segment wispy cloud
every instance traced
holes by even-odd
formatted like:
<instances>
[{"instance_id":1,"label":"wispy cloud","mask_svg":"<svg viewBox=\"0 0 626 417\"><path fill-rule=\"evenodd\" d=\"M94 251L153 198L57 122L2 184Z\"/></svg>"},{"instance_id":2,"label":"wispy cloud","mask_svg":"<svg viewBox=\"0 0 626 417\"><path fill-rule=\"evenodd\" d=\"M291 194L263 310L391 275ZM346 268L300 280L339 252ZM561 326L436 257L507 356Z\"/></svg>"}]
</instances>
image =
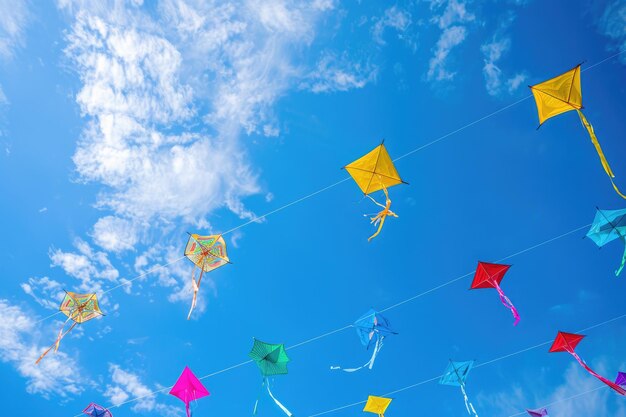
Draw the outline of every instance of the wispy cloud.
<instances>
[{"instance_id":1,"label":"wispy cloud","mask_svg":"<svg viewBox=\"0 0 626 417\"><path fill-rule=\"evenodd\" d=\"M37 343L39 336L34 318L16 305L12 305L8 300L0 299L0 360L5 363L12 364L20 375L26 379L26 391L33 394L39 394L47 398L52 394L63 398L80 394L90 384L82 378L82 374L78 365L72 357L61 351L54 354L50 354L38 365L34 365L36 360L45 348Z\"/></svg>"},{"instance_id":2,"label":"wispy cloud","mask_svg":"<svg viewBox=\"0 0 626 417\"><path fill-rule=\"evenodd\" d=\"M4 59L8 59L12 58L16 49L24 44L24 33L30 18L29 5L29 1L25 0L0 0L0 58Z\"/></svg>"},{"instance_id":3,"label":"wispy cloud","mask_svg":"<svg viewBox=\"0 0 626 417\"><path fill-rule=\"evenodd\" d=\"M459 0L448 0L447 2L440 0L431 0L431 9L435 12L439 10L442 13L434 16L430 21L436 24L442 31L434 50L434 56L430 59L427 75L427 79L431 81L443 81L452 80L457 73L449 70L447 61L452 50L459 45L464 42L467 36L467 30L464 24L471 22L475 20L475 15L467 10L466 2ZM445 8L441 9L445 3Z\"/></svg>"},{"instance_id":4,"label":"wispy cloud","mask_svg":"<svg viewBox=\"0 0 626 417\"><path fill-rule=\"evenodd\" d=\"M619 51L626 51L626 0L614 0L608 3L601 18L598 23L601 33L613 40L614 43L611 49L616 49ZM620 59L622 63L626 64L626 55L622 55Z\"/></svg>"},{"instance_id":5,"label":"wispy cloud","mask_svg":"<svg viewBox=\"0 0 626 417\"><path fill-rule=\"evenodd\" d=\"M40 305L46 308L54 310L58 309L60 300L62 300L64 293L62 285L58 282L48 277L37 278L35 277L30 277L27 282L20 284L23 291L30 296Z\"/></svg>"},{"instance_id":6,"label":"wispy cloud","mask_svg":"<svg viewBox=\"0 0 626 417\"><path fill-rule=\"evenodd\" d=\"M412 36L407 36L406 32L412 24L412 18L411 13L395 5L385 10L384 14L379 18L374 19L374 24L372 28L372 34L374 41L380 45L385 45L384 35L387 28L394 29L397 33L398 38L407 41L415 50L416 44Z\"/></svg>"},{"instance_id":7,"label":"wispy cloud","mask_svg":"<svg viewBox=\"0 0 626 417\"><path fill-rule=\"evenodd\" d=\"M306 76L305 80L300 83L300 88L309 90L315 93L324 93L363 88L366 84L375 80L378 72L377 67L366 63L351 62L345 54L340 57L330 53L326 53L318 62L316 68Z\"/></svg>"},{"instance_id":8,"label":"wispy cloud","mask_svg":"<svg viewBox=\"0 0 626 417\"><path fill-rule=\"evenodd\" d=\"M514 93L526 79L527 75L522 72L516 74L508 79L503 79L503 72L498 63L502 58L511 48L511 39L504 34L507 28L511 25L515 16L511 11L508 15L501 19L501 23L490 41L483 44L481 48L484 58L483 74L485 78L485 86L488 93L493 96L499 95L503 92Z\"/></svg>"},{"instance_id":9,"label":"wispy cloud","mask_svg":"<svg viewBox=\"0 0 626 417\"><path fill-rule=\"evenodd\" d=\"M141 397L141 400L135 402L130 409L135 412L156 412L161 416L179 416L180 409L167 405L156 402L156 396L152 393L154 389L143 383L138 375L130 371L123 369L119 364L109 364L110 379L111 383L107 385L104 395L114 405L122 403L130 399Z\"/></svg>"}]
</instances>

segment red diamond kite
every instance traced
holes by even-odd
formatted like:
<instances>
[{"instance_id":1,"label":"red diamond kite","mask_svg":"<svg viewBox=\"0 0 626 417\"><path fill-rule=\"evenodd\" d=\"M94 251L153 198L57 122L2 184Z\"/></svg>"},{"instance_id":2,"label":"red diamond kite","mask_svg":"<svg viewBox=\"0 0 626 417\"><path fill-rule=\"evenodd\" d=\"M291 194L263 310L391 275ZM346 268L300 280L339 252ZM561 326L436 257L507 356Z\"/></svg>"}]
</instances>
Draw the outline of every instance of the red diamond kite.
<instances>
[{"instance_id":1,"label":"red diamond kite","mask_svg":"<svg viewBox=\"0 0 626 417\"><path fill-rule=\"evenodd\" d=\"M504 293L500 286L500 283L511 265L494 264L496 263L479 262L476 270L472 284L470 289L492 288L496 289L504 306L511 310L515 320L514 325L518 324L520 317L517 310L509 299Z\"/></svg>"}]
</instances>

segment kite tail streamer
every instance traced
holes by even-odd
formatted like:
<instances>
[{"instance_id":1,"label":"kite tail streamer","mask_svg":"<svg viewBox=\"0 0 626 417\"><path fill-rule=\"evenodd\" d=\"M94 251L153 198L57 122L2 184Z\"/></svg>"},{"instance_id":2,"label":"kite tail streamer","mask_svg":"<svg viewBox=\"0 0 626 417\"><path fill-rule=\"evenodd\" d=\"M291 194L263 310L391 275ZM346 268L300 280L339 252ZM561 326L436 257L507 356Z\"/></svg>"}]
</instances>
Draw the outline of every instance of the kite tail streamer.
<instances>
[{"instance_id":1,"label":"kite tail streamer","mask_svg":"<svg viewBox=\"0 0 626 417\"><path fill-rule=\"evenodd\" d=\"M190 310L188 314L187 320L189 320L193 311L195 308L197 300L197 295L199 290L199 286L203 275L204 269L205 268L201 268L201 272L197 282L196 283L195 276L195 267L192 273L192 281L193 295L192 302Z\"/></svg>"},{"instance_id":2,"label":"kite tail streamer","mask_svg":"<svg viewBox=\"0 0 626 417\"><path fill-rule=\"evenodd\" d=\"M514 306L510 300L504 293L500 286L496 283L495 282L495 287L497 291L504 306L511 310L515 320L514 325L518 324L520 320L520 316L517 310Z\"/></svg>"},{"instance_id":3,"label":"kite tail streamer","mask_svg":"<svg viewBox=\"0 0 626 417\"><path fill-rule=\"evenodd\" d=\"M473 414L476 417L478 417L478 415L471 402L470 402L464 387L464 384L460 384L461 390L464 397L465 404L468 414L471 415Z\"/></svg>"},{"instance_id":4,"label":"kite tail streamer","mask_svg":"<svg viewBox=\"0 0 626 417\"><path fill-rule=\"evenodd\" d=\"M269 381L267 381L267 390L270 396L277 406L281 408L281 409L288 417L292 417L293 414L277 399L276 399L271 391L269 383Z\"/></svg>"},{"instance_id":5,"label":"kite tail streamer","mask_svg":"<svg viewBox=\"0 0 626 417\"><path fill-rule=\"evenodd\" d=\"M61 339L66 335L76 326L77 322L73 323L68 330L63 333L63 329L65 325L71 318L68 317L68 318L64 323L60 330L56 340L36 361L35 364L38 364L50 351L54 349L54 352L57 352L60 344Z\"/></svg>"},{"instance_id":6,"label":"kite tail streamer","mask_svg":"<svg viewBox=\"0 0 626 417\"><path fill-rule=\"evenodd\" d=\"M384 337L379 336L374 347L372 355L368 362L361 366L356 368L342 368L339 366L331 366L330 369L333 370L341 370L345 372L349 372L350 373L358 371L366 367L372 370L376 358L383 346L383 341Z\"/></svg>"},{"instance_id":7,"label":"kite tail streamer","mask_svg":"<svg viewBox=\"0 0 626 417\"><path fill-rule=\"evenodd\" d=\"M186 411L187 417L191 417L190 408L189 403L186 403Z\"/></svg>"},{"instance_id":8,"label":"kite tail streamer","mask_svg":"<svg viewBox=\"0 0 626 417\"><path fill-rule=\"evenodd\" d=\"M621 239L624 240L625 246L625 248L621 263L621 264L617 270L615 271L615 275L618 276L620 274L626 263L626 239Z\"/></svg>"},{"instance_id":9,"label":"kite tail streamer","mask_svg":"<svg viewBox=\"0 0 626 417\"><path fill-rule=\"evenodd\" d=\"M626 390L607 379L598 374L589 367L574 351L570 351L570 352L583 368L587 370L591 374L617 392L621 395L626 395Z\"/></svg>"},{"instance_id":10,"label":"kite tail streamer","mask_svg":"<svg viewBox=\"0 0 626 417\"><path fill-rule=\"evenodd\" d=\"M378 227L376 232L368 238L368 242L370 241L377 236L378 236L381 231L384 224L386 218L386 214L383 213L387 210L383 210L374 217L371 219L371 223L375 223L374 224L378 223Z\"/></svg>"},{"instance_id":11,"label":"kite tail streamer","mask_svg":"<svg viewBox=\"0 0 626 417\"><path fill-rule=\"evenodd\" d=\"M587 120L583 113L579 110L577 110L579 116L583 125L586 129L596 150L601 161L603 167L606 173L609 177L614 189L622 198L626 199L626 195L621 192L616 185L613 180L615 176L610 167L597 138L594 131L593 127Z\"/></svg>"}]
</instances>

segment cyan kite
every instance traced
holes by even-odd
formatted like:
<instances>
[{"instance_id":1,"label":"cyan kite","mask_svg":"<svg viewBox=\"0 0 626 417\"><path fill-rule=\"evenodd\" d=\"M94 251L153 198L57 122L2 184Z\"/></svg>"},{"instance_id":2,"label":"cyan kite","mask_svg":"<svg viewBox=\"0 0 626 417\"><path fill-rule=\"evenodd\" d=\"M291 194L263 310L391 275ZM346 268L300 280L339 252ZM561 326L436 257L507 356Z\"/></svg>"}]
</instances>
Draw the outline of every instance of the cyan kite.
<instances>
[{"instance_id":1,"label":"cyan kite","mask_svg":"<svg viewBox=\"0 0 626 417\"><path fill-rule=\"evenodd\" d=\"M456 386L460 387L462 393L464 398L465 404L468 414L477 417L479 416L471 402L470 402L465 389L466 380L473 365L473 361L456 362L450 361L444 373L438 382L443 385Z\"/></svg>"},{"instance_id":2,"label":"cyan kite","mask_svg":"<svg viewBox=\"0 0 626 417\"><path fill-rule=\"evenodd\" d=\"M255 338L253 347L249 355L256 363L263 377L263 381L262 386L265 386L270 397L275 403L287 416L291 417L292 413L274 396L270 388L270 382L269 377L276 375L288 374L287 364L290 360L287 354L283 344L271 344L263 342ZM253 414L256 414L258 403L258 398L254 407Z\"/></svg>"},{"instance_id":3,"label":"cyan kite","mask_svg":"<svg viewBox=\"0 0 626 417\"><path fill-rule=\"evenodd\" d=\"M590 238L599 248L614 240L619 239L624 243L625 248L621 263L619 267L615 272L616 277L620 274L626 262L626 209L614 210L602 210L598 209L591 227L586 236Z\"/></svg>"},{"instance_id":4,"label":"cyan kite","mask_svg":"<svg viewBox=\"0 0 626 417\"><path fill-rule=\"evenodd\" d=\"M338 366L330 366L334 370L342 370L346 372L354 372L366 367L372 369L377 356L382 348L384 338L389 335L398 334L391 327L388 319L381 314L371 309L363 316L354 322L353 326L356 330L357 334L362 345L368 349L374 345L371 357L368 362L361 366L356 368L342 368Z\"/></svg>"}]
</instances>

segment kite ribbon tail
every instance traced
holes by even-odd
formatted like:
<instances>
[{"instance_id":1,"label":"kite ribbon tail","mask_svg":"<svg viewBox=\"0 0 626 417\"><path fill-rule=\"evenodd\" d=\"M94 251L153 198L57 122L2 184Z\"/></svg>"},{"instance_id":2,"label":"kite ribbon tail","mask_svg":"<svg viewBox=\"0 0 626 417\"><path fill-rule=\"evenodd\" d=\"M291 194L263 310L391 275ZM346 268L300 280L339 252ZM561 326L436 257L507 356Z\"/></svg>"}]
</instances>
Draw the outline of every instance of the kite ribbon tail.
<instances>
[{"instance_id":1,"label":"kite ribbon tail","mask_svg":"<svg viewBox=\"0 0 626 417\"><path fill-rule=\"evenodd\" d=\"M626 239L621 239L624 240L625 245L624 254L623 253L621 264L619 268L615 271L615 275L618 276L619 276L626 263Z\"/></svg>"},{"instance_id":2,"label":"kite ribbon tail","mask_svg":"<svg viewBox=\"0 0 626 417\"><path fill-rule=\"evenodd\" d=\"M60 344L61 339L66 335L76 326L77 322L74 322L67 331L63 332L63 329L65 325L71 318L69 316L68 318L64 323L60 330L56 340L55 341L36 361L35 364L38 364L50 351L54 349L54 352L57 352Z\"/></svg>"},{"instance_id":3,"label":"kite ribbon tail","mask_svg":"<svg viewBox=\"0 0 626 417\"><path fill-rule=\"evenodd\" d=\"M368 242L370 241L378 235L381 231L384 224L386 218L386 214L381 214L385 211L383 211L372 219L373 224L376 218L378 221L378 228L376 232L368 238Z\"/></svg>"},{"instance_id":4,"label":"kite ribbon tail","mask_svg":"<svg viewBox=\"0 0 626 417\"><path fill-rule=\"evenodd\" d=\"M478 415L469 399L465 390L464 384L460 385L462 393L463 394L466 408L469 415L472 415L472 412L475 417L478 417Z\"/></svg>"},{"instance_id":5,"label":"kite ribbon tail","mask_svg":"<svg viewBox=\"0 0 626 417\"><path fill-rule=\"evenodd\" d=\"M257 398L254 405L253 411L253 415L256 415L259 401L260 396L261 392L264 387L266 383L266 378L264 378L262 383L261 388L257 396Z\"/></svg>"},{"instance_id":6,"label":"kite ribbon tail","mask_svg":"<svg viewBox=\"0 0 626 417\"><path fill-rule=\"evenodd\" d=\"M191 417L190 408L190 404L188 403L186 403L186 411L187 417Z\"/></svg>"},{"instance_id":7,"label":"kite ribbon tail","mask_svg":"<svg viewBox=\"0 0 626 417\"><path fill-rule=\"evenodd\" d=\"M269 381L267 381L267 390L269 394L272 399L276 404L276 405L280 407L281 409L287 416L292 417L293 414L277 399L274 396L270 389Z\"/></svg>"},{"instance_id":8,"label":"kite ribbon tail","mask_svg":"<svg viewBox=\"0 0 626 417\"><path fill-rule=\"evenodd\" d=\"M570 352L583 368L587 370L591 374L617 392L621 395L626 395L626 390L607 379L598 374L589 367L574 351Z\"/></svg>"},{"instance_id":9,"label":"kite ribbon tail","mask_svg":"<svg viewBox=\"0 0 626 417\"><path fill-rule=\"evenodd\" d=\"M622 198L626 199L626 195L623 194L616 185L613 180L615 176L610 167L597 138L594 131L593 127L587 120L583 113L579 110L577 110L579 116L583 125L586 129L595 148L601 161L603 167L606 173L609 177L614 189Z\"/></svg>"},{"instance_id":10,"label":"kite ribbon tail","mask_svg":"<svg viewBox=\"0 0 626 417\"><path fill-rule=\"evenodd\" d=\"M510 300L504 293L500 286L496 283L495 282L495 287L500 297L502 304L509 309L510 309L515 320L514 325L518 324L520 320L520 316L517 310Z\"/></svg>"},{"instance_id":11,"label":"kite ribbon tail","mask_svg":"<svg viewBox=\"0 0 626 417\"><path fill-rule=\"evenodd\" d=\"M197 300L197 296L199 289L199 284L203 273L204 271L201 267L201 271L200 276L197 282L196 283L195 276L195 267L192 273L192 283L193 295L192 302L190 310L188 314L187 320L189 320L193 311L195 308Z\"/></svg>"},{"instance_id":12,"label":"kite ribbon tail","mask_svg":"<svg viewBox=\"0 0 626 417\"><path fill-rule=\"evenodd\" d=\"M372 369L375 361L379 353L383 346L383 341L384 337L380 335L377 339L372 356L369 361L367 365L370 370Z\"/></svg>"}]
</instances>

